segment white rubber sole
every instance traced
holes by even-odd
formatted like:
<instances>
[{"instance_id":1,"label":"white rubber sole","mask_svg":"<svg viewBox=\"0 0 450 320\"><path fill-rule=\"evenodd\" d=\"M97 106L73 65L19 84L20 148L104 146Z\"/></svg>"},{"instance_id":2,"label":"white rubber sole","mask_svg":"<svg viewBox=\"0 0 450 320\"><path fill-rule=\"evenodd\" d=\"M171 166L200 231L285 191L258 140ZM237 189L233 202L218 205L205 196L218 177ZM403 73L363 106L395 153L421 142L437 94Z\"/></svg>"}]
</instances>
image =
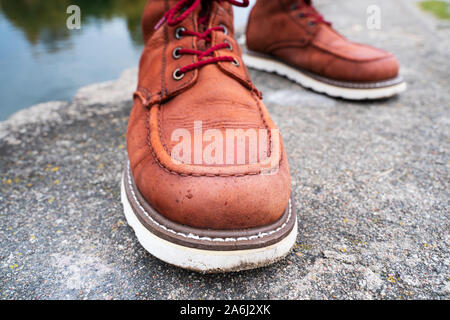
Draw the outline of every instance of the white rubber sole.
<instances>
[{"instance_id":1,"label":"white rubber sole","mask_svg":"<svg viewBox=\"0 0 450 320\"><path fill-rule=\"evenodd\" d=\"M121 191L121 198L126 219L129 225L133 228L138 240L147 251L157 258L172 265L182 268L204 273L218 273L238 271L262 267L278 261L287 255L295 244L297 236L297 218L293 229L288 236L279 242L270 246L256 249L231 251L221 251L194 249L176 244L163 239L150 232L139 220L136 216L130 204L126 194L123 180L122 178Z\"/></svg>"},{"instance_id":2,"label":"white rubber sole","mask_svg":"<svg viewBox=\"0 0 450 320\"><path fill-rule=\"evenodd\" d=\"M277 74L297 83L304 87L311 89L317 92L326 94L333 97L351 100L371 100L391 97L405 91L407 87L406 83L402 82L391 86L367 89L361 88L351 88L336 86L313 78L290 66L278 61L259 56L256 56L246 52L243 56L243 60L248 67L258 70Z\"/></svg>"}]
</instances>

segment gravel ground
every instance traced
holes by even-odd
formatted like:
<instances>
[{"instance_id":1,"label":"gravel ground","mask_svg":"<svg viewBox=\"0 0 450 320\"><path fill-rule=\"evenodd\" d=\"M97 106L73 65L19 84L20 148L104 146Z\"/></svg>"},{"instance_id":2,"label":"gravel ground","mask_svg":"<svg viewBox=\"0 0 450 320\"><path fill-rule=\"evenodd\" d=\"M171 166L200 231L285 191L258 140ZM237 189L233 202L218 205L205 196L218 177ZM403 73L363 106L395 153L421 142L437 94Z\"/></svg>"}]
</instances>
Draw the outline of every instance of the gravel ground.
<instances>
[{"instance_id":1,"label":"gravel ground","mask_svg":"<svg viewBox=\"0 0 450 320\"><path fill-rule=\"evenodd\" d=\"M449 165L449 132L450 24L435 19L416 8L414 1L366 0L324 0L318 3L326 17L349 38L380 46L396 53L402 63L402 72L409 85L408 91L399 97L383 101L356 103L332 99L306 90L280 77L252 71L253 80L263 92L271 115L282 131L288 152L299 221L298 243L287 259L272 266L256 270L224 275L203 275L178 269L155 259L141 247L125 221L119 197L119 183L125 156L125 134L131 103L130 95L135 85L136 70L127 70L119 81L93 85L80 90L72 102L49 102L19 113L0 126L0 299L253 299L446 299L450 298L448 237ZM378 4L382 11L382 30L366 30L366 9L369 4Z\"/></svg>"}]
</instances>

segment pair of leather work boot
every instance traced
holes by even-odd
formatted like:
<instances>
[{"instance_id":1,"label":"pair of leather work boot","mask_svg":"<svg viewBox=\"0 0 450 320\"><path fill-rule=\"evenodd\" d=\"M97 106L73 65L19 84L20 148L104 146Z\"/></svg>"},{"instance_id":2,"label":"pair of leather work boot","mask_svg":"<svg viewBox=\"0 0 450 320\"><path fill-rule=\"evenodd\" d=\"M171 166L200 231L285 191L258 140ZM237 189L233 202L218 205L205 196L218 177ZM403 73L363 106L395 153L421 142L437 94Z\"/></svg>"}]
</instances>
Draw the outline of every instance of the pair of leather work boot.
<instances>
[{"instance_id":1,"label":"pair of leather work boot","mask_svg":"<svg viewBox=\"0 0 450 320\"><path fill-rule=\"evenodd\" d=\"M286 256L295 243L297 236L297 217L291 193L288 161L280 134L261 99L262 95L251 81L245 63L257 69L278 73L304 86L331 96L353 99L366 99L387 97L403 91L406 86L398 75L398 62L392 54L367 46L349 42L332 29L330 24L316 11L309 0L258 0L251 12L246 34L247 50L244 55L234 36L233 19L233 6L248 6L248 0L149 0L143 16L145 46L140 63L138 88L135 94L127 135L128 160L125 169L122 184L122 200L126 217L144 248L157 258L180 267L202 272L229 272L265 266Z\"/></svg>"}]
</instances>

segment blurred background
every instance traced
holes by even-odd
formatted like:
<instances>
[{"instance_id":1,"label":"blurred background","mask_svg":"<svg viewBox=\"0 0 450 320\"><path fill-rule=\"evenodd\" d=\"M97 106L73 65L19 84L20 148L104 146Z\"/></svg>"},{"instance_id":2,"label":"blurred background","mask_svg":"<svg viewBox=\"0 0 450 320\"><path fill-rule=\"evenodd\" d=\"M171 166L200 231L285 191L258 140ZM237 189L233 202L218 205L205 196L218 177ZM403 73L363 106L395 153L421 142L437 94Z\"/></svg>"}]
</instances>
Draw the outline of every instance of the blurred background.
<instances>
[{"instance_id":1,"label":"blurred background","mask_svg":"<svg viewBox=\"0 0 450 320\"><path fill-rule=\"evenodd\" d=\"M52 100L70 100L80 87L93 83L117 79L124 69L137 66L143 46L141 30L141 16L147 0L0 0L0 121L4 120L17 111L35 104ZM66 21L69 16L66 12L67 7L74 4L81 8L82 29L78 30L67 30ZM237 26L244 27L249 8L239 8L235 10Z\"/></svg>"}]
</instances>

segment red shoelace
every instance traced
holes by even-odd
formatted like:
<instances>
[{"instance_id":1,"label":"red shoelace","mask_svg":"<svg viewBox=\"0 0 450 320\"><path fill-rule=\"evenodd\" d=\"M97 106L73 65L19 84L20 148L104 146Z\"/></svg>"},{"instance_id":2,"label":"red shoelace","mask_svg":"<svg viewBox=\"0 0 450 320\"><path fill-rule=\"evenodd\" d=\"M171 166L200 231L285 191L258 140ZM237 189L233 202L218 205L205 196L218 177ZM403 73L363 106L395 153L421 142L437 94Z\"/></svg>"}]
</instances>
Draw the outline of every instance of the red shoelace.
<instances>
[{"instance_id":1,"label":"red shoelace","mask_svg":"<svg viewBox=\"0 0 450 320\"><path fill-rule=\"evenodd\" d=\"M225 56L206 58L212 56L215 51L227 48L230 48L230 43L222 43L211 47L204 51L198 50L179 48L176 53L180 56L186 54L198 56L198 62L183 67L175 71L174 75L177 79L181 79L185 73L203 66L223 61L238 63L232 56ZM157 31L166 21L169 26L174 26L180 23L185 19L200 6L203 0L180 0L177 4L164 14L162 18L155 27ZM208 29L201 33L183 29L179 32L177 32L179 36L190 36L197 37L197 40L203 40L209 44L211 41L211 33L214 31L218 31L227 32L226 28L223 26L216 26ZM213 1L226 1L236 6L243 7L247 7L249 4L249 0L244 0L240 1L234 0L210 0ZM198 24L206 24L208 20L207 15L198 19Z\"/></svg>"},{"instance_id":2,"label":"red shoelace","mask_svg":"<svg viewBox=\"0 0 450 320\"><path fill-rule=\"evenodd\" d=\"M312 0L302 0L300 4L294 4L290 9L295 10L300 9L301 11L299 17L303 18L304 17L312 17L312 23L317 24L324 23L330 26L332 25L331 23L324 19L324 17L317 11L312 3Z\"/></svg>"}]
</instances>

